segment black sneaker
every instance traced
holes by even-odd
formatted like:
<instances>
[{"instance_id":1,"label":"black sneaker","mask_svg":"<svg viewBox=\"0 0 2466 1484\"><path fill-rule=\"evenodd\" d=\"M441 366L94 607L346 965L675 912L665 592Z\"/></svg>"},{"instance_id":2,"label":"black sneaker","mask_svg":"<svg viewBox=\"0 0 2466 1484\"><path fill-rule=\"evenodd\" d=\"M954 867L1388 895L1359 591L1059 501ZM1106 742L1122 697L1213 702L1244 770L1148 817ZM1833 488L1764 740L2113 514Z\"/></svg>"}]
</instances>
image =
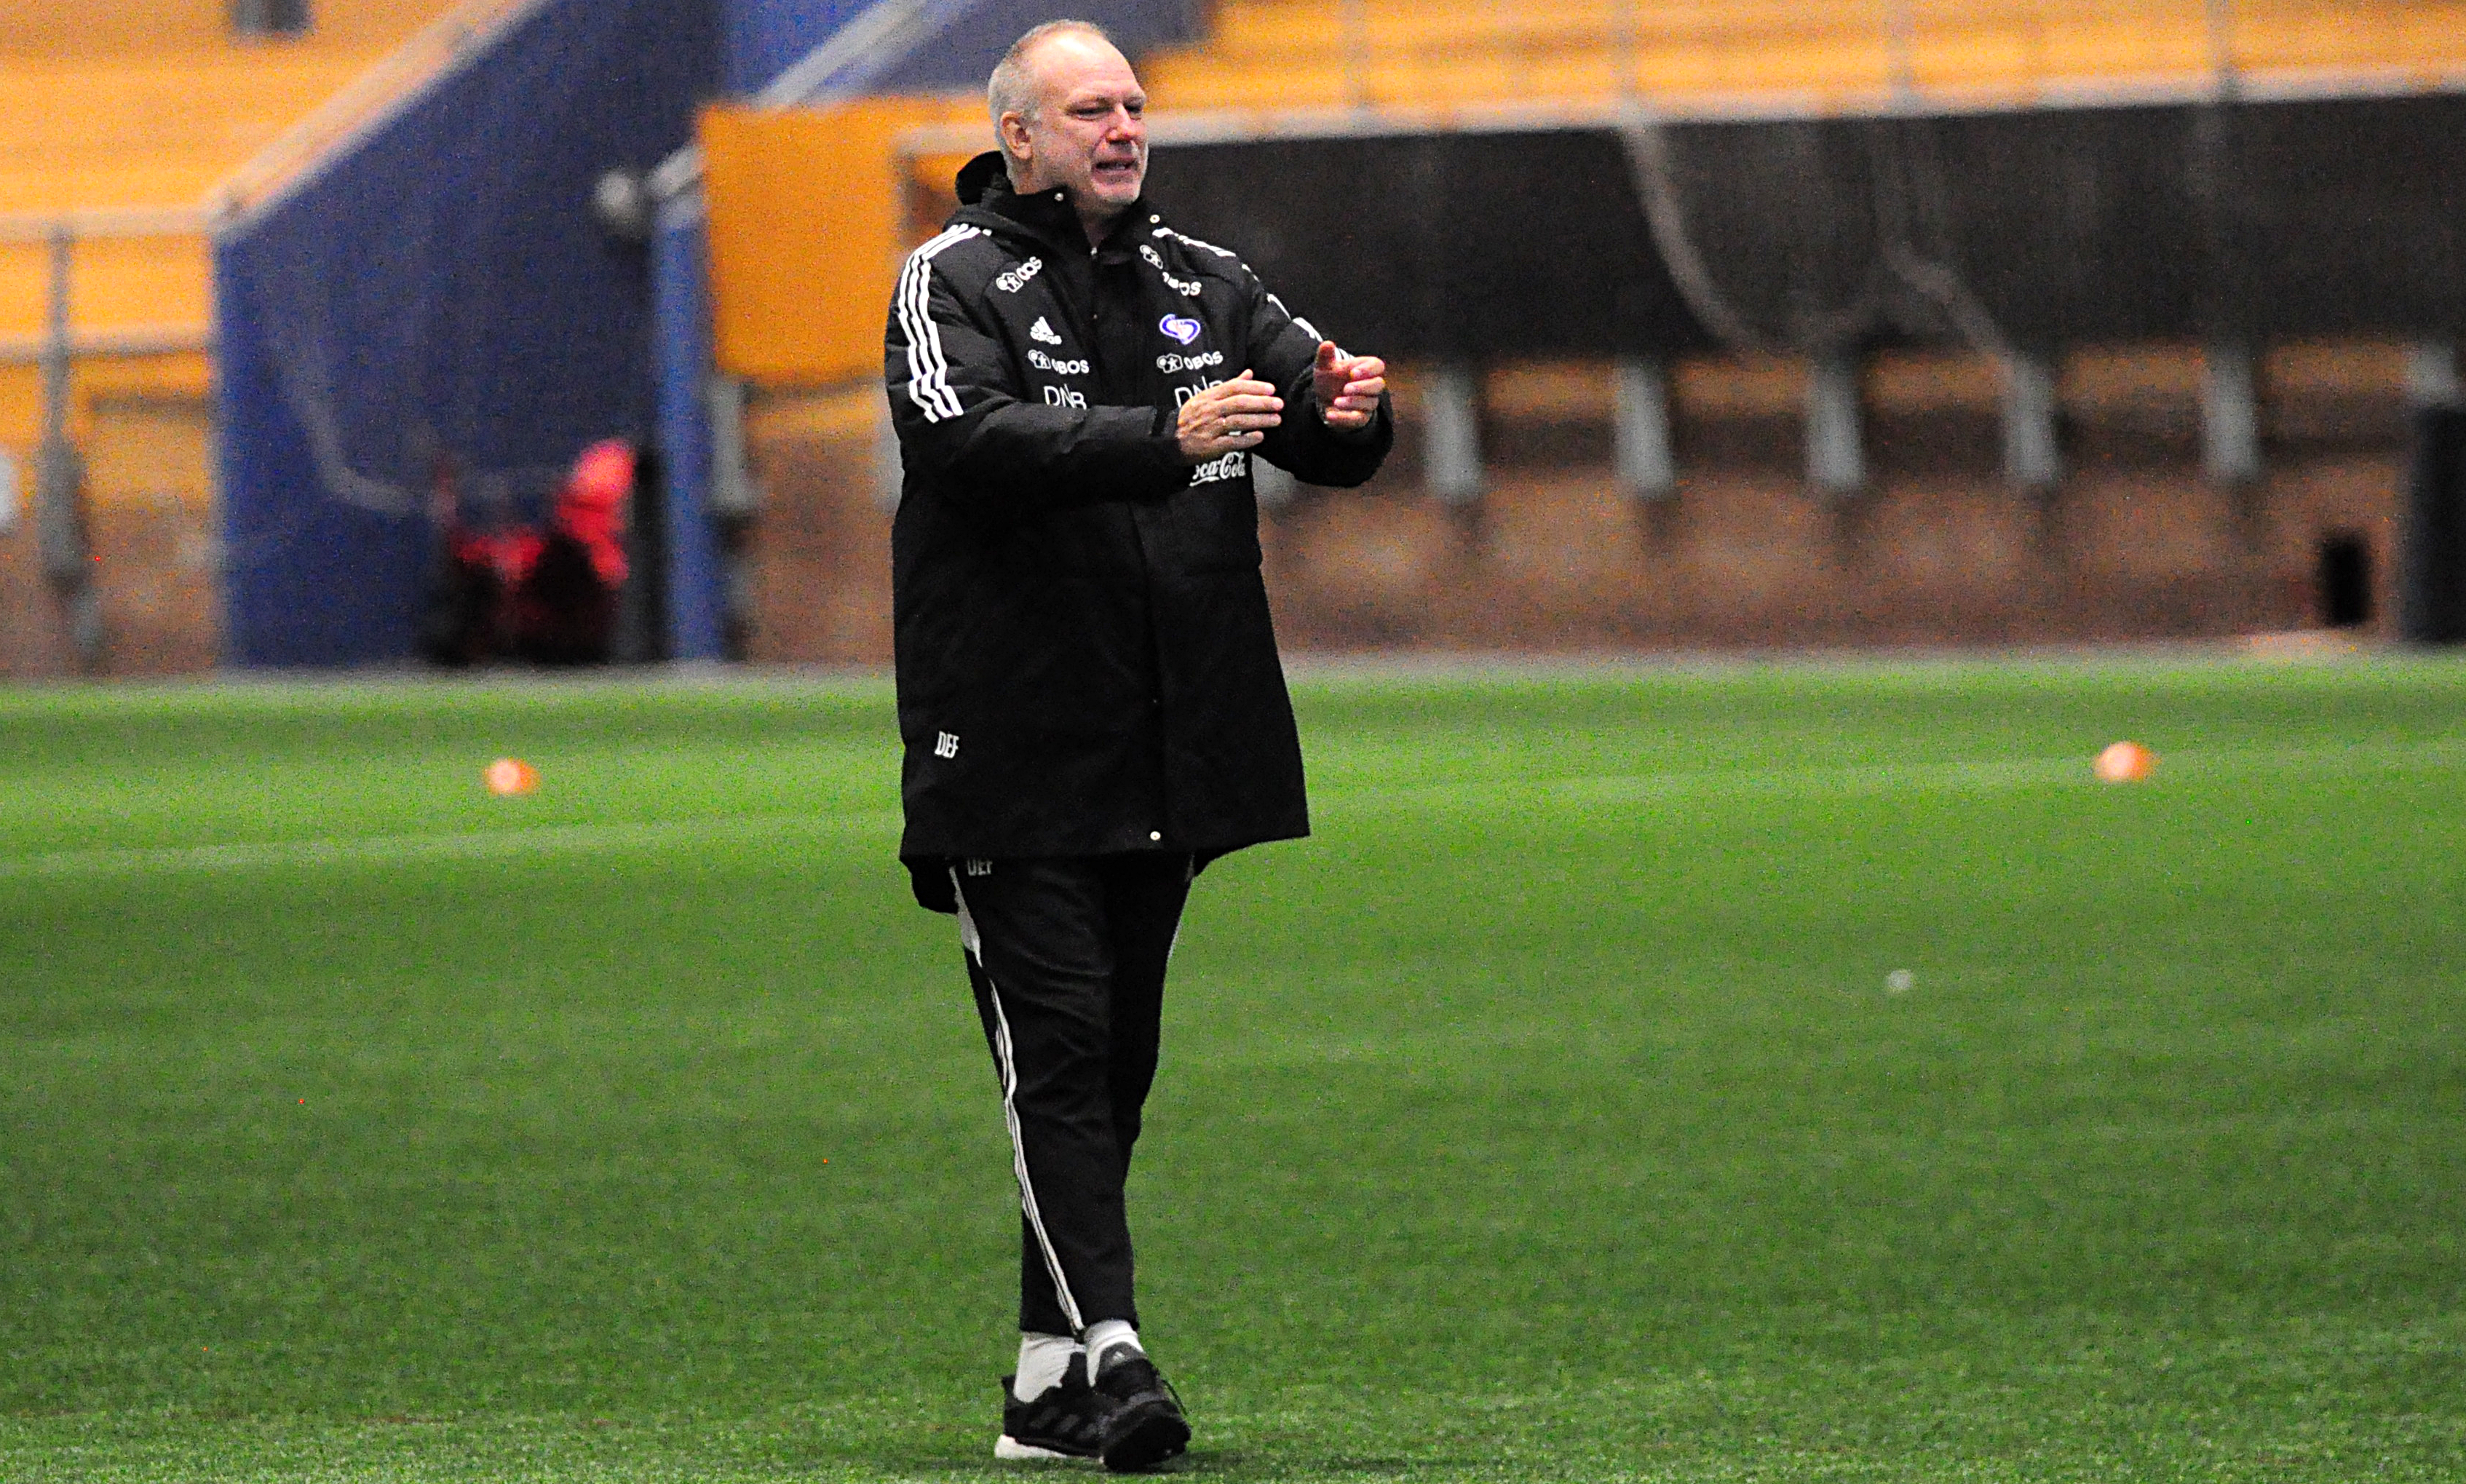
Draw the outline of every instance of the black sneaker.
<instances>
[{"instance_id":1,"label":"black sneaker","mask_svg":"<svg viewBox=\"0 0 2466 1484\"><path fill-rule=\"evenodd\" d=\"M1110 1408L1099 1452L1107 1470L1123 1473L1147 1472L1183 1452L1192 1433L1174 1390L1143 1354L1126 1344L1106 1351L1092 1389L1101 1403Z\"/></svg>"},{"instance_id":2,"label":"black sneaker","mask_svg":"<svg viewBox=\"0 0 2466 1484\"><path fill-rule=\"evenodd\" d=\"M1019 1402L1013 1392L1015 1377L1003 1377L1003 1430L994 1450L997 1459L1015 1461L1099 1457L1110 1406L1087 1383L1083 1359L1074 1355L1063 1380L1029 1402Z\"/></svg>"}]
</instances>

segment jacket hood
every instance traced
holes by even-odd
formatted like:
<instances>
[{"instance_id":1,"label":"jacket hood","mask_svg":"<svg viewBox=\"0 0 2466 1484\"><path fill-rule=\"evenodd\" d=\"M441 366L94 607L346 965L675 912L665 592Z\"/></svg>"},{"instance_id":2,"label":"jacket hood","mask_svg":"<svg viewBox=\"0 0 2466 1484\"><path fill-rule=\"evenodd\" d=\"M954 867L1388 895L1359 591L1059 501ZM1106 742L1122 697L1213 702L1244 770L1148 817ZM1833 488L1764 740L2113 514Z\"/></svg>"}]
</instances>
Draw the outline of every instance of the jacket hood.
<instances>
[{"instance_id":1,"label":"jacket hood","mask_svg":"<svg viewBox=\"0 0 2466 1484\"><path fill-rule=\"evenodd\" d=\"M969 161L959 171L954 182L957 198L963 206L978 205L998 182L1001 191L1006 193L1010 191L1005 163L999 150L987 150Z\"/></svg>"}]
</instances>

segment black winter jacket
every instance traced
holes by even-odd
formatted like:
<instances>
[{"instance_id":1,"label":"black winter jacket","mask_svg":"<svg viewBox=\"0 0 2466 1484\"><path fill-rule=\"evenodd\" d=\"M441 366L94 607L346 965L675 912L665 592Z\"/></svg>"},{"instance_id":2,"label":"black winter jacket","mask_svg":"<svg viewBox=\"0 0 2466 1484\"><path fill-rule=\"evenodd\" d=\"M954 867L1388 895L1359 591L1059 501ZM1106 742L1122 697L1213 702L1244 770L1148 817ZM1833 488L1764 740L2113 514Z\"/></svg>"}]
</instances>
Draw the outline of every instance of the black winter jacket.
<instances>
[{"instance_id":1,"label":"black winter jacket","mask_svg":"<svg viewBox=\"0 0 2466 1484\"><path fill-rule=\"evenodd\" d=\"M990 152L959 175L960 211L908 259L890 308L885 373L905 472L892 540L898 710L905 747L903 854L926 906L951 909L945 862L963 857L1078 856L1160 849L1211 857L1252 843L1309 833L1301 757L1265 593L1248 456L1240 452L1194 469L1180 459L1173 428L1181 400L1247 368L1283 391L1284 421L1255 451L1311 483L1349 487L1372 476L1393 441L1389 409L1359 434L1336 434L1320 421L1311 387L1317 330L1289 314L1232 253L1180 235L1142 200L1093 253L1065 194L1016 194Z\"/></svg>"}]
</instances>

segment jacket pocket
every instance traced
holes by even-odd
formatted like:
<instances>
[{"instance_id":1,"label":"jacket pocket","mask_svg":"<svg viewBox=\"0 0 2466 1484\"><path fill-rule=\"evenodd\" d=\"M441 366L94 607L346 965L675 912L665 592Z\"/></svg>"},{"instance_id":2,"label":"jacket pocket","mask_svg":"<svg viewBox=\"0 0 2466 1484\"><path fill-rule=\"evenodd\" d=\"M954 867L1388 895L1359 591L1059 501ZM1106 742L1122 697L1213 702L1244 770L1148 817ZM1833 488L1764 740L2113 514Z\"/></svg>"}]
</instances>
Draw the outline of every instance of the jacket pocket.
<instances>
[{"instance_id":1,"label":"jacket pocket","mask_svg":"<svg viewBox=\"0 0 2466 1484\"><path fill-rule=\"evenodd\" d=\"M1171 571L1190 574L1256 570L1262 562L1257 510L1245 463L1237 475L1210 483L1196 483L1151 509L1142 522L1152 550Z\"/></svg>"}]
</instances>

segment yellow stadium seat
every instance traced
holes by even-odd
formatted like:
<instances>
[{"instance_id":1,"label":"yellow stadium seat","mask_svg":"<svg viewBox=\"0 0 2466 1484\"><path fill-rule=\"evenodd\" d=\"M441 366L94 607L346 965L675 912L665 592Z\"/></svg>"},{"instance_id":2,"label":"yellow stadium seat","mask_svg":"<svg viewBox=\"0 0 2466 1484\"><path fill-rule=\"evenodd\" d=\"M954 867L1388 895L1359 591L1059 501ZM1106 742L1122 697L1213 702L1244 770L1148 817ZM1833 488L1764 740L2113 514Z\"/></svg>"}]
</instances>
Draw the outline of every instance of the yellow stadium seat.
<instances>
[{"instance_id":1,"label":"yellow stadium seat","mask_svg":"<svg viewBox=\"0 0 2466 1484\"><path fill-rule=\"evenodd\" d=\"M228 0L48 0L45 5L10 7L0 18L0 214L195 208L216 184L450 7L451 0L320 0L316 33L299 40L235 41L227 34ZM209 253L203 235L82 241L74 256L73 326L80 335L185 326L201 336L210 319ZM0 243L0 339L21 343L41 331L47 319L49 259L42 243Z\"/></svg>"},{"instance_id":2,"label":"yellow stadium seat","mask_svg":"<svg viewBox=\"0 0 2466 1484\"><path fill-rule=\"evenodd\" d=\"M209 56L237 50L268 55L328 48L359 53L389 50L450 9L451 0L318 0L312 8L313 29L303 36L256 39L235 46L229 31L230 0L31 0L0 9L0 68L24 59L45 58L85 61L164 56Z\"/></svg>"},{"instance_id":3,"label":"yellow stadium seat","mask_svg":"<svg viewBox=\"0 0 2466 1484\"><path fill-rule=\"evenodd\" d=\"M2125 0L2091 8L2042 0L1910 0L1897 14L1884 4L1732 0L1668 3L1582 0L1544 7L1501 0L1363 0L1359 34L1345 33L1346 8L1305 0L1223 0L1207 40L1148 57L1144 71L1159 109L1320 107L1359 102L1418 108L1615 100L1623 78L1643 96L1682 104L1694 98L1773 97L1820 105L1871 99L1905 82L1923 91L2029 96L2043 91L2200 78L2225 59L2244 73L2343 72L2454 79L2466 68L2466 0L2238 0L2222 34L2205 0Z\"/></svg>"}]
</instances>

